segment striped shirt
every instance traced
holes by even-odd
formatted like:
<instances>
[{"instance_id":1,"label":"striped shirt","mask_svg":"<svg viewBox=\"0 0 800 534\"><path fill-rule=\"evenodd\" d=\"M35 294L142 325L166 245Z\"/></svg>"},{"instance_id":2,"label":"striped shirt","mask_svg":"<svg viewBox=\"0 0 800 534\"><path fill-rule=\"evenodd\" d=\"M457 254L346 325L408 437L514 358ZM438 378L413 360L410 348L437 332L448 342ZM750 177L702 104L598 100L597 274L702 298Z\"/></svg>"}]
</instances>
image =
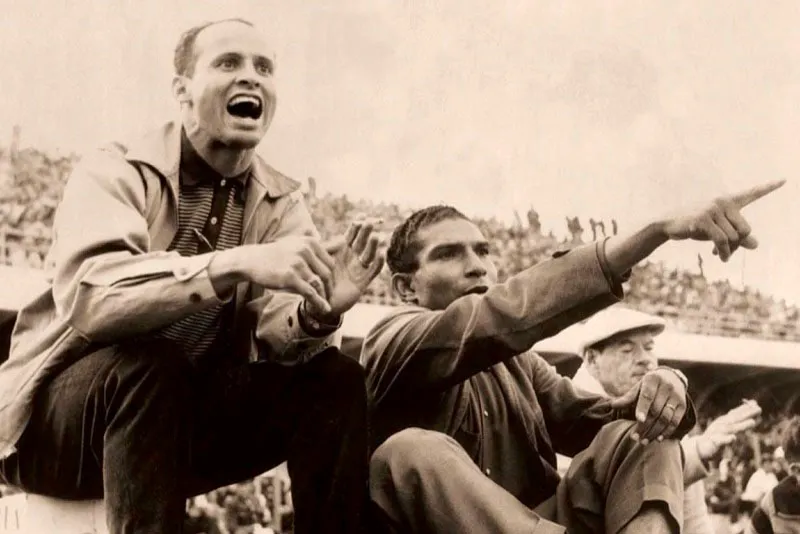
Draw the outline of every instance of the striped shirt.
<instances>
[{"instance_id":1,"label":"striped shirt","mask_svg":"<svg viewBox=\"0 0 800 534\"><path fill-rule=\"evenodd\" d=\"M182 136L180 171L179 218L178 230L168 250L176 251L183 256L191 256L218 250L229 249L240 245L243 223L245 186L250 174L249 170L239 176L226 179L205 162L192 146L184 132ZM170 340L179 345L187 356L196 362L202 360L216 342L223 346L227 340L229 324L234 302L211 307L188 316L158 331L154 336Z\"/></svg>"}]
</instances>

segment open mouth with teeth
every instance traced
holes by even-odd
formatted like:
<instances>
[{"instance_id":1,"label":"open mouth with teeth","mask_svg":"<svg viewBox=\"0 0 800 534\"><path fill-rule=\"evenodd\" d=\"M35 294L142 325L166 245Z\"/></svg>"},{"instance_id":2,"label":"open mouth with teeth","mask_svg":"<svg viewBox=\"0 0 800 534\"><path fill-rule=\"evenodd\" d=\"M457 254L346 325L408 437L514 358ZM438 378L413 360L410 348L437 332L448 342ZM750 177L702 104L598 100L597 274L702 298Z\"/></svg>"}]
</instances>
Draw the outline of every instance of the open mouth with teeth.
<instances>
[{"instance_id":1,"label":"open mouth with teeth","mask_svg":"<svg viewBox=\"0 0 800 534\"><path fill-rule=\"evenodd\" d=\"M260 118L263 112L263 106L260 99L256 97L248 95L236 95L228 103L226 108L228 113L235 117L241 118L256 119Z\"/></svg>"}]
</instances>

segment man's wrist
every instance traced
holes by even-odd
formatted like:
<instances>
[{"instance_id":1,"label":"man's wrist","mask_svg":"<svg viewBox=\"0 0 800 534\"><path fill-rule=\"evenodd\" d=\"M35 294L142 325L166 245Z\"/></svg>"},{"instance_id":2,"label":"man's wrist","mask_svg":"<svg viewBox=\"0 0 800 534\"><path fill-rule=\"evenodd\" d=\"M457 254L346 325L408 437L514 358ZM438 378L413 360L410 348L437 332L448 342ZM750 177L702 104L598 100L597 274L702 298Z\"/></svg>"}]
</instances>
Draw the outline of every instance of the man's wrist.
<instances>
[{"instance_id":1,"label":"man's wrist","mask_svg":"<svg viewBox=\"0 0 800 534\"><path fill-rule=\"evenodd\" d=\"M247 268L247 254L242 250L242 246L222 251L215 252L208 266L209 277L217 295L222 298L228 295L237 284L250 280Z\"/></svg>"},{"instance_id":2,"label":"man's wrist","mask_svg":"<svg viewBox=\"0 0 800 534\"><path fill-rule=\"evenodd\" d=\"M649 256L668 241L664 222L653 222L641 228L637 231L627 236L614 236L605 240L605 247L603 251L605 255L607 265L616 276L621 276Z\"/></svg>"},{"instance_id":3,"label":"man's wrist","mask_svg":"<svg viewBox=\"0 0 800 534\"><path fill-rule=\"evenodd\" d=\"M688 379L685 374L681 371L677 369L671 367L665 366L658 366L655 370L665 370L670 371L678 377L688 391L688 386L689 384Z\"/></svg>"}]
</instances>

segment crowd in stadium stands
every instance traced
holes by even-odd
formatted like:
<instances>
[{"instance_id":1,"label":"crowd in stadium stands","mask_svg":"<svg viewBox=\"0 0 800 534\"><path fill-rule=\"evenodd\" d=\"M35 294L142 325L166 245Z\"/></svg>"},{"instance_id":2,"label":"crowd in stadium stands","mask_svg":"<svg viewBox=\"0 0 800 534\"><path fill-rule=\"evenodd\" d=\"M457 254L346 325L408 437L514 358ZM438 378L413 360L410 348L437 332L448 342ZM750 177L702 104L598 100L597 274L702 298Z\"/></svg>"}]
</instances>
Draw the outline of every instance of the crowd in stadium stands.
<instances>
[{"instance_id":1,"label":"crowd in stadium stands","mask_svg":"<svg viewBox=\"0 0 800 534\"><path fill-rule=\"evenodd\" d=\"M696 272L669 268L660 263L643 263L634 270L627 288L627 302L638 309L665 317L679 330L696 333L800 341L800 314L797 308L748 288L736 288L726 281L709 282L702 274L702 258ZM34 149L4 151L0 149L0 263L42 268L49 245L52 220L66 178L75 161L74 157L54 157ZM187 533L245 534L263 532L287 532L291 523L291 504L287 480L266 475L250 482L220 489L189 501L187 508ZM707 481L708 506L715 513L741 526L748 514L748 484L757 472L761 486L772 480L769 471L779 478L786 473L777 443L782 418L765 417L757 429L742 436L724 451ZM589 220L591 235L586 235L579 217L566 217L567 237L557 237L552 231L544 233L537 213L531 208L524 219L517 214L515 223L510 225L497 220L480 220L479 224L493 245L503 279L550 256L555 250L618 233L617 223ZM325 237L343 233L355 214L361 214L382 219L381 233L385 245L392 228L411 211L392 204L350 199L345 196L318 195L313 178L308 181L307 199L318 227ZM397 304L388 284L388 273L384 272L370 289L365 301L383 304ZM289 510L273 522L273 510ZM13 490L0 488L0 495Z\"/></svg>"},{"instance_id":2,"label":"crowd in stadium stands","mask_svg":"<svg viewBox=\"0 0 800 534\"><path fill-rule=\"evenodd\" d=\"M635 269L627 289L627 302L636 308L665 317L680 330L696 333L736 336L742 335L767 339L800 340L800 310L749 288L738 289L726 281L708 281L702 273L702 259L699 258L698 270L694 271L671 269L660 263L643 263ZM8 150L0 154L0 263L38 267L43 267L49 243L52 220L65 180L75 161L74 157L53 157L34 149L23 149L9 155ZM493 219L477 221L494 247L502 279L548 257L557 249L616 234L618 223L589 219L591 235L587 235L578 217L566 217L567 237L557 238L553 232L543 233L538 214L531 208L524 219L516 213L516 223L508 224ZM392 227L411 211L392 204L350 199L345 196L318 195L313 177L308 184L307 198L317 224L325 237L343 233L355 213L383 219L382 234L387 240ZM388 283L388 273L384 272L375 282L363 299L372 303L397 304Z\"/></svg>"}]
</instances>

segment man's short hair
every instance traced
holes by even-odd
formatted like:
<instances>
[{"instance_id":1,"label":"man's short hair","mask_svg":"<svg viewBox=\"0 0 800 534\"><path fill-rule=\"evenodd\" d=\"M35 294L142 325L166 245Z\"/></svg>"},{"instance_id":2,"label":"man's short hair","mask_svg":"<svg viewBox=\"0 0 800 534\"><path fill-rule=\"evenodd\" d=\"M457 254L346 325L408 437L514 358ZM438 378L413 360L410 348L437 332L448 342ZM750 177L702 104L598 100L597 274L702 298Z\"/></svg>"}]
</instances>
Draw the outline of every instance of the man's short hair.
<instances>
[{"instance_id":1,"label":"man's short hair","mask_svg":"<svg viewBox=\"0 0 800 534\"><path fill-rule=\"evenodd\" d=\"M800 462L800 416L795 416L790 419L784 429L783 436L783 446L785 458L791 462Z\"/></svg>"},{"instance_id":2,"label":"man's short hair","mask_svg":"<svg viewBox=\"0 0 800 534\"><path fill-rule=\"evenodd\" d=\"M247 20L240 18L228 18L207 22L193 27L185 31L181 36L175 48L173 62L175 74L189 77L193 76L196 64L195 44L198 36L203 30L211 26L225 22L239 22L252 27L256 27L253 23Z\"/></svg>"},{"instance_id":3,"label":"man's short hair","mask_svg":"<svg viewBox=\"0 0 800 534\"><path fill-rule=\"evenodd\" d=\"M418 256L420 245L417 239L418 232L426 227L448 219L458 219L471 220L454 207L447 205L434 205L414 212L393 231L386 255L387 264L392 273L413 273L419 267Z\"/></svg>"}]
</instances>

